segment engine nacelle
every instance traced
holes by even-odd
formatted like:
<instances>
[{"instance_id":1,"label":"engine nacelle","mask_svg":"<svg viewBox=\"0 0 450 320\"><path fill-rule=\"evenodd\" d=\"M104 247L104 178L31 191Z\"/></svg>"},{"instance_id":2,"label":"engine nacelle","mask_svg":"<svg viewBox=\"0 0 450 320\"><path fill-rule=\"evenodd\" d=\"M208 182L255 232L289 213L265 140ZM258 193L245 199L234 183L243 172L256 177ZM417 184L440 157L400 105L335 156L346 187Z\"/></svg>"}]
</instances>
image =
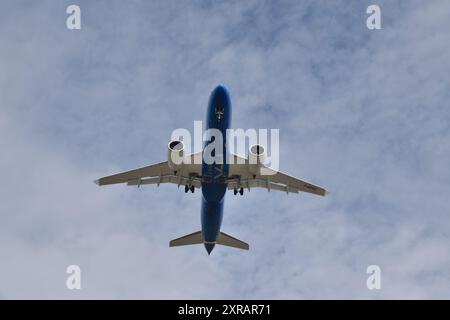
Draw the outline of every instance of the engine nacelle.
<instances>
[{"instance_id":1,"label":"engine nacelle","mask_svg":"<svg viewBox=\"0 0 450 320\"><path fill-rule=\"evenodd\" d=\"M184 155L184 146L183 142L175 140L171 141L168 145L168 163L169 167L173 170L178 170L182 167L183 163Z\"/></svg>"},{"instance_id":2,"label":"engine nacelle","mask_svg":"<svg viewBox=\"0 0 450 320\"><path fill-rule=\"evenodd\" d=\"M248 158L249 162L249 170L252 174L256 175L260 175L261 173L261 168L264 164L266 155L265 154L265 148L261 145L254 145L250 147L249 152Z\"/></svg>"}]
</instances>

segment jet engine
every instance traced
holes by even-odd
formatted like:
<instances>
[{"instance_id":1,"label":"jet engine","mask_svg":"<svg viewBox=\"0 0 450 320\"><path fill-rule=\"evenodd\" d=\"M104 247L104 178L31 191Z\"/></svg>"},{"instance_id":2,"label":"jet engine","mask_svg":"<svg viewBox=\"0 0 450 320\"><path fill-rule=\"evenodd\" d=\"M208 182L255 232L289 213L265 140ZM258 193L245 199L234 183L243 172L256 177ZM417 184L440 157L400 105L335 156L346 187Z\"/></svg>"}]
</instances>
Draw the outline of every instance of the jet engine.
<instances>
[{"instance_id":1,"label":"jet engine","mask_svg":"<svg viewBox=\"0 0 450 320\"><path fill-rule=\"evenodd\" d=\"M261 145L254 145L250 147L249 152L248 158L249 164L249 170L252 174L256 175L260 175L260 172L263 165L265 161L265 148Z\"/></svg>"},{"instance_id":2,"label":"jet engine","mask_svg":"<svg viewBox=\"0 0 450 320\"><path fill-rule=\"evenodd\" d=\"M172 141L168 144L168 164L171 169L175 170L175 171L180 169L183 163L184 155L184 146L183 142L176 140Z\"/></svg>"}]
</instances>

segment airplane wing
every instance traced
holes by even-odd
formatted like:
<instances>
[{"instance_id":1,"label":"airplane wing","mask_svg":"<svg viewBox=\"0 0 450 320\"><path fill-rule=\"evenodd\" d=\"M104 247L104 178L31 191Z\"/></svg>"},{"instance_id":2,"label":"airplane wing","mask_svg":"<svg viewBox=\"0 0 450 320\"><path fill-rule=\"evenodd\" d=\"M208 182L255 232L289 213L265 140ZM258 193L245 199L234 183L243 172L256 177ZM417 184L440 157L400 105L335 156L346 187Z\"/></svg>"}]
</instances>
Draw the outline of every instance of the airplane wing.
<instances>
[{"instance_id":1,"label":"airplane wing","mask_svg":"<svg viewBox=\"0 0 450 320\"><path fill-rule=\"evenodd\" d=\"M125 183L130 186L139 186L145 184L153 184L170 183L181 185L192 185L197 188L201 188L201 161L199 162L197 157L201 157L203 153L199 152L199 153L189 155L190 159L190 164L188 162L183 165L180 170L176 171L170 168L167 161L162 162L155 164L120 173L104 177L94 181L99 186L112 184Z\"/></svg>"},{"instance_id":2,"label":"airplane wing","mask_svg":"<svg viewBox=\"0 0 450 320\"><path fill-rule=\"evenodd\" d=\"M237 155L232 155L234 158L232 163L229 167L229 176L227 180L227 189L233 189L246 188L249 190L252 188L266 188L268 191L273 190L283 191L287 193L299 193L299 191L310 193L322 196L324 196L328 193L324 188L320 187L278 171L273 170L267 167L264 168L271 171L269 175L253 175L248 168L248 159L242 157Z\"/></svg>"}]
</instances>

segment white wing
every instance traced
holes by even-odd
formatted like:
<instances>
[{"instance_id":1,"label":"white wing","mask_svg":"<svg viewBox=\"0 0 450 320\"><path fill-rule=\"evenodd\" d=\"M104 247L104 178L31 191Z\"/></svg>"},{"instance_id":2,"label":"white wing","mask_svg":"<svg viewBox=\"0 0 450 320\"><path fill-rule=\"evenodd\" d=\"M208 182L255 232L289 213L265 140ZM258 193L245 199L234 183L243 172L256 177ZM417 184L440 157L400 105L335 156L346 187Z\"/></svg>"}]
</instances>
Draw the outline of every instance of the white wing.
<instances>
[{"instance_id":1,"label":"white wing","mask_svg":"<svg viewBox=\"0 0 450 320\"><path fill-rule=\"evenodd\" d=\"M299 191L306 192L322 196L325 196L328 192L323 188L304 181L275 170L265 167L268 170L272 171L270 175L253 175L248 168L248 159L242 157L237 155L232 155L234 158L232 164L229 165L229 176L227 182L228 189L246 188L248 189L257 187L261 188L265 188L269 190L276 190L295 193L298 193Z\"/></svg>"},{"instance_id":2,"label":"white wing","mask_svg":"<svg viewBox=\"0 0 450 320\"><path fill-rule=\"evenodd\" d=\"M179 185L192 185L197 188L201 188L201 160L199 163L198 158L202 156L201 152L190 155L190 164L184 164L179 171L172 170L169 166L167 161L162 162L155 164L120 173L104 177L94 181L98 186L121 183L127 183L127 185L138 186L145 184L173 183Z\"/></svg>"}]
</instances>

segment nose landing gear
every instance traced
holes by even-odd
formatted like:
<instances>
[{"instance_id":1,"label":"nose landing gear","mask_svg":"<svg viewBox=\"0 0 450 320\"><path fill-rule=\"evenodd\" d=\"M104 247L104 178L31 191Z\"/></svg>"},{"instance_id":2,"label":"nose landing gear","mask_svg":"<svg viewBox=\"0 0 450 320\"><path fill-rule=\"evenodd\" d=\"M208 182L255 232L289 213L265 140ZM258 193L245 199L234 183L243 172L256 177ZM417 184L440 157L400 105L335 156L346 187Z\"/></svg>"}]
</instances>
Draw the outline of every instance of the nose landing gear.
<instances>
[{"instance_id":1,"label":"nose landing gear","mask_svg":"<svg viewBox=\"0 0 450 320\"><path fill-rule=\"evenodd\" d=\"M185 185L185 193L188 193L190 190L192 194L193 192L194 194L195 188L193 185L188 186L190 185Z\"/></svg>"},{"instance_id":2,"label":"nose landing gear","mask_svg":"<svg viewBox=\"0 0 450 320\"><path fill-rule=\"evenodd\" d=\"M242 196L244 192L244 190L241 186L241 188L239 188L239 190L236 188L234 188L234 195L237 195L238 193Z\"/></svg>"}]
</instances>

